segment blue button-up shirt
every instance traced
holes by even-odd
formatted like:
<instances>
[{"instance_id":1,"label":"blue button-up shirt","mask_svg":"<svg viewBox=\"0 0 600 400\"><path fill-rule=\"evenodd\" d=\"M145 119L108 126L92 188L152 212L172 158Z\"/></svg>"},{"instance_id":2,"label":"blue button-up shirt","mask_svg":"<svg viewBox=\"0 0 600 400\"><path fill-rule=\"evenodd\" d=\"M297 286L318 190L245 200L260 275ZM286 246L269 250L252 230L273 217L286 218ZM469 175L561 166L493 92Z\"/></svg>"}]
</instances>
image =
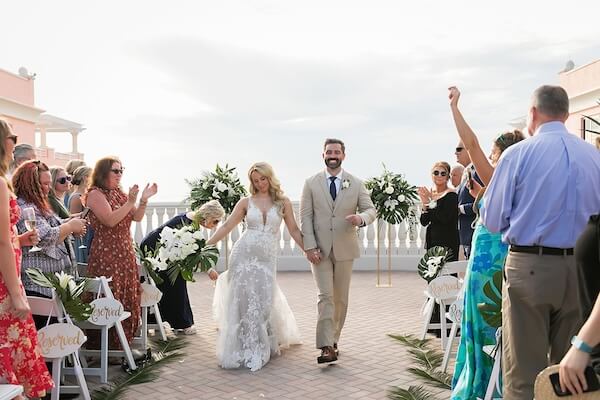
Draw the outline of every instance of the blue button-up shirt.
<instances>
[{"instance_id":1,"label":"blue button-up shirt","mask_svg":"<svg viewBox=\"0 0 600 400\"><path fill-rule=\"evenodd\" d=\"M565 125L560 122L549 122L540 126L534 136L508 148L503 154L484 196L485 207L482 213L483 223L491 232L502 232L503 242L522 246L533 245L562 248L572 248L591 215L600 212L600 152L593 146L567 131Z\"/></svg>"}]
</instances>

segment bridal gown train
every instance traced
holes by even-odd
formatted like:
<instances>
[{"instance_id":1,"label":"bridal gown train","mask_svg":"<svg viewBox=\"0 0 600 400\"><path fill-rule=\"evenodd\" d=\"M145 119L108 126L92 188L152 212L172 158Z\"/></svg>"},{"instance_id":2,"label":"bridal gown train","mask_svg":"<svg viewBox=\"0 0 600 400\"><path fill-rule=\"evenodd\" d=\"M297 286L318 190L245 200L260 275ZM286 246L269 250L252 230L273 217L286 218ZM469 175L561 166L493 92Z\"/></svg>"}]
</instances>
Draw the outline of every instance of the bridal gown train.
<instances>
[{"instance_id":1,"label":"bridal gown train","mask_svg":"<svg viewBox=\"0 0 600 400\"><path fill-rule=\"evenodd\" d=\"M216 351L219 365L224 368L233 368L246 367L254 371L261 369L270 359L271 355L280 353L280 348L302 343L295 318L287 302L276 281L276 268L279 245L279 230L282 219L275 204L264 214L249 198L246 218L247 228L232 248L229 270L221 274L218 279L213 300L213 313L218 326L218 335Z\"/></svg>"}]
</instances>

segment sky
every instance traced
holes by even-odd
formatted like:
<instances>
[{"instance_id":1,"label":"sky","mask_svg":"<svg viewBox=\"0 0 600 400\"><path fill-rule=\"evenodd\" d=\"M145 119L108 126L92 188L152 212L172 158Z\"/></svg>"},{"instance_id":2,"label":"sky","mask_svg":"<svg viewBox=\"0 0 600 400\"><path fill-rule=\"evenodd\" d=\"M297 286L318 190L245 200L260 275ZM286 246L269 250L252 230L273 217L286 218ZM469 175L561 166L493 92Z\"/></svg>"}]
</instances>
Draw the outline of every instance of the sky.
<instances>
[{"instance_id":1,"label":"sky","mask_svg":"<svg viewBox=\"0 0 600 400\"><path fill-rule=\"evenodd\" d=\"M461 109L486 150L497 135L510 128L509 121L526 114L531 92L541 84L558 84L558 74L571 59L578 67L600 58L600 38L596 15L600 15L600 2L584 0L571 4L556 1L448 2L353 1L349 0L257 1L89 1L4 1L0 38L0 68L14 72L23 66L36 75L36 105L48 113L84 124L86 129L80 136L80 148L89 164L106 155L119 155L125 168L124 186L157 182L160 190L154 201L182 201L190 192L184 179L195 179L218 163L237 167L244 183L247 169L257 160L271 163L291 200L299 199L304 179L323 169L322 144L327 136L346 141L345 169L364 180L381 173L384 165L391 171L404 174L412 185L430 184L430 166L441 159L455 164L454 149L458 141L448 106L447 88L455 84L462 90ZM70 135L49 135L48 144L60 151L70 150Z\"/></svg>"}]
</instances>

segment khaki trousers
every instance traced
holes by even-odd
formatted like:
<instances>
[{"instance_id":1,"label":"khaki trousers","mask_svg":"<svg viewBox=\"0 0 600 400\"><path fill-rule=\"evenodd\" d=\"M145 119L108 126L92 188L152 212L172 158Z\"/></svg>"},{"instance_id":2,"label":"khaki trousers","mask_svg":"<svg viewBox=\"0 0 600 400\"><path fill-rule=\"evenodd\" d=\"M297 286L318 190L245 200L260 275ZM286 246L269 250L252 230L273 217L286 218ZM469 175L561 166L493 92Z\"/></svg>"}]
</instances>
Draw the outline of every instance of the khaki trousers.
<instances>
[{"instance_id":1,"label":"khaki trousers","mask_svg":"<svg viewBox=\"0 0 600 400\"><path fill-rule=\"evenodd\" d=\"M332 250L330 256L322 261L318 265L311 264L311 268L318 290L318 319L316 331L316 348L320 348L338 343L339 339L345 320L347 311L349 290L352 272L353 260L343 261L336 261Z\"/></svg>"},{"instance_id":2,"label":"khaki trousers","mask_svg":"<svg viewBox=\"0 0 600 400\"><path fill-rule=\"evenodd\" d=\"M502 292L503 352L502 362L504 393L504 400L524 400L533 399L535 378L547 365L558 363L569 349L571 337L578 332L581 322L581 316L578 298L578 278L574 256L543 255L509 252L505 265L504 274L505 279Z\"/></svg>"}]
</instances>

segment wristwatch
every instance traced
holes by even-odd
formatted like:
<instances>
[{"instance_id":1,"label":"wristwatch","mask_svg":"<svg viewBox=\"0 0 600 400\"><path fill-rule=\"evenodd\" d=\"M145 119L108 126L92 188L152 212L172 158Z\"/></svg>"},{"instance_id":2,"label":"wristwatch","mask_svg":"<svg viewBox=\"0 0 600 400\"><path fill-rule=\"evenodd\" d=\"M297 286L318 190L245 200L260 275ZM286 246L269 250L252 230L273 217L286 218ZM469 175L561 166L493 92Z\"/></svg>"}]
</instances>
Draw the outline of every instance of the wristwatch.
<instances>
[{"instance_id":1,"label":"wristwatch","mask_svg":"<svg viewBox=\"0 0 600 400\"><path fill-rule=\"evenodd\" d=\"M586 353L591 354L593 350L593 348L578 337L577 336L573 336L571 340L571 344L576 348L581 351Z\"/></svg>"}]
</instances>

